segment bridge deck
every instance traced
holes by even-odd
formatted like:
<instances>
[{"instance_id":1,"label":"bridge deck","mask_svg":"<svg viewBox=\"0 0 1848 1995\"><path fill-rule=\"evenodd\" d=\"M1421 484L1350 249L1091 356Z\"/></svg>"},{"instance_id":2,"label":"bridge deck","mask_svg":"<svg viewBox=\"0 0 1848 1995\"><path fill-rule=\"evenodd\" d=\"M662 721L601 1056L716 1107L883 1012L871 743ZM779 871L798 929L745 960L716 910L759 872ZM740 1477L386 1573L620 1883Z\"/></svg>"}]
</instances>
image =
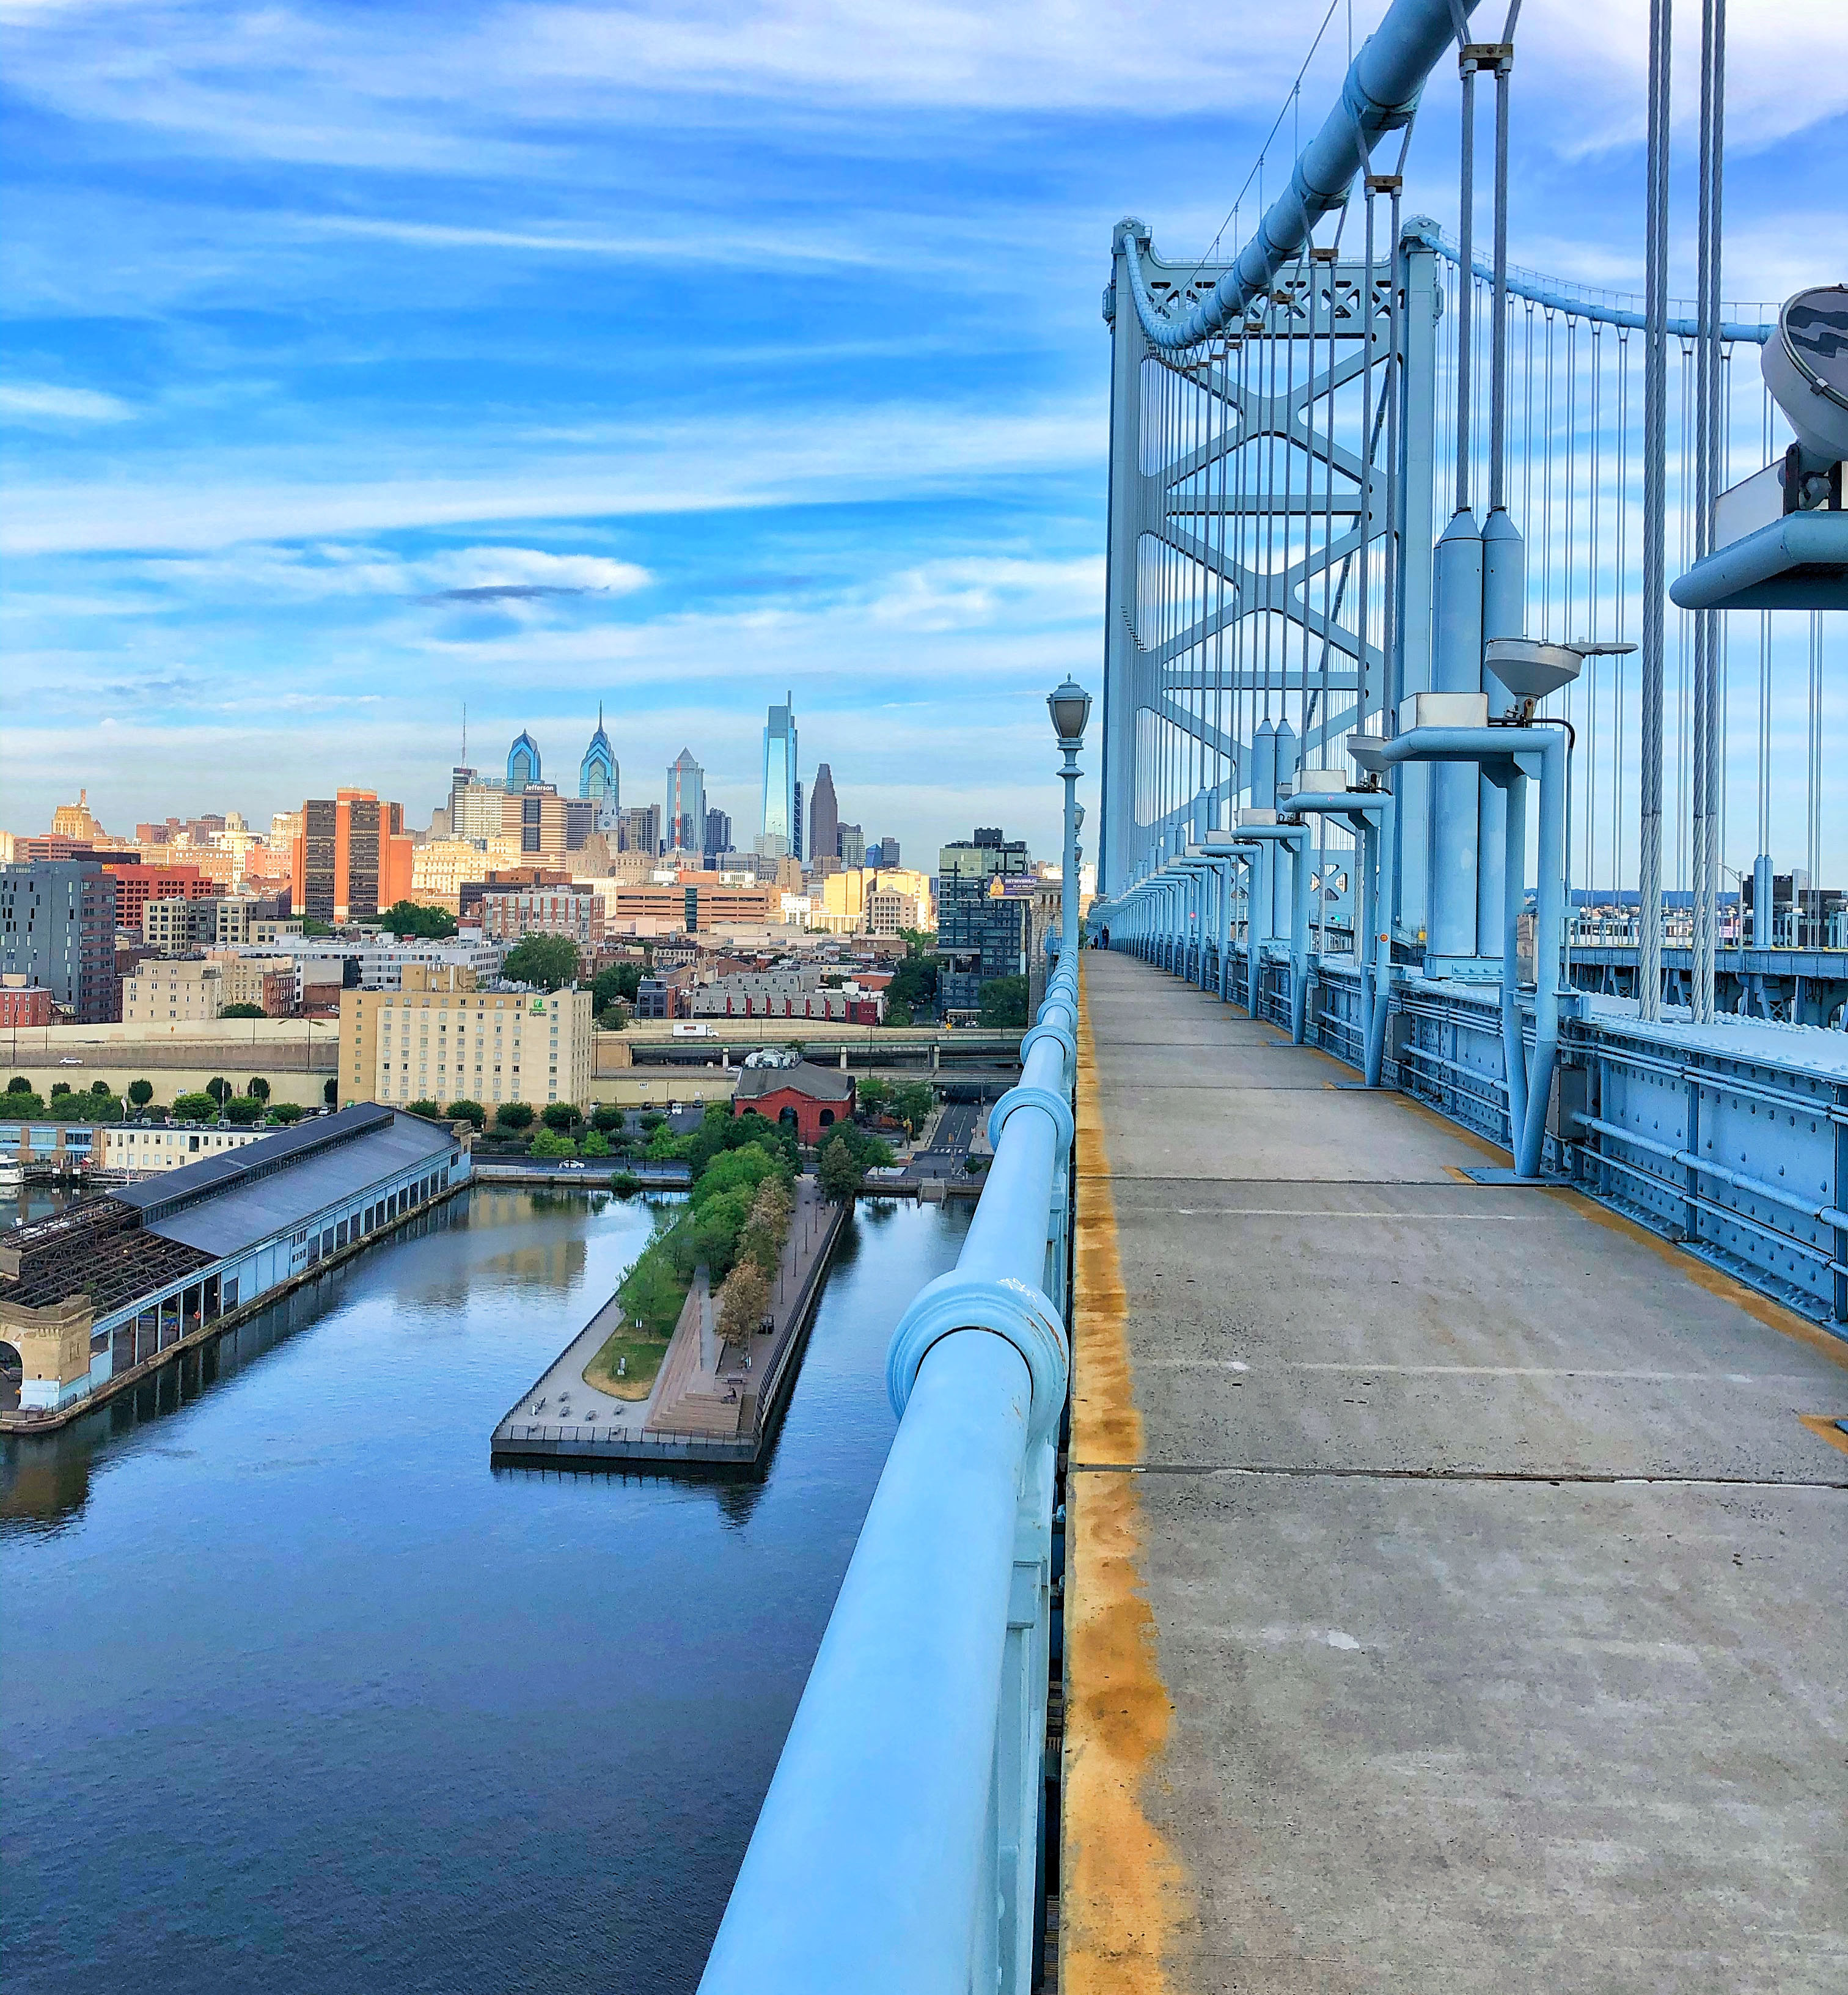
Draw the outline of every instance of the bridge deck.
<instances>
[{"instance_id":1,"label":"bridge deck","mask_svg":"<svg viewBox=\"0 0 1848 1995\"><path fill-rule=\"evenodd\" d=\"M1848 1414L1848 1348L1571 1193L1476 1186L1462 1167L1507 1159L1399 1097L1335 1090L1349 1070L1123 955L1086 954L1087 1029L1081 1046L1079 1265L1072 1445L1062 1987L1277 1990L1839 1990L1848 1983L1848 1461L1833 1419Z\"/></svg>"}]
</instances>

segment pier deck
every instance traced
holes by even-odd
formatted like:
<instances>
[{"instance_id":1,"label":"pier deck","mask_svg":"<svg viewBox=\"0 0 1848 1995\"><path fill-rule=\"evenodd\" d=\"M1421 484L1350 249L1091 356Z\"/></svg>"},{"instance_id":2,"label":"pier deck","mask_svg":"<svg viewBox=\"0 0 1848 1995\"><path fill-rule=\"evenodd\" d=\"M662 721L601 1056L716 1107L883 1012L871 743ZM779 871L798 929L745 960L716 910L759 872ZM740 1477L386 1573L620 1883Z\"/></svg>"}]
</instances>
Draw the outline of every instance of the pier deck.
<instances>
[{"instance_id":1,"label":"pier deck","mask_svg":"<svg viewBox=\"0 0 1848 1995\"><path fill-rule=\"evenodd\" d=\"M1080 1059L1078 1317L1068 1496L1071 1532L1061 1972L1063 1990L1827 1990L1848 1986L1848 1346L1571 1192L1476 1186L1462 1169L1507 1159L1399 1096L1336 1088L1352 1072L1129 956L1089 953Z\"/></svg>"}]
</instances>

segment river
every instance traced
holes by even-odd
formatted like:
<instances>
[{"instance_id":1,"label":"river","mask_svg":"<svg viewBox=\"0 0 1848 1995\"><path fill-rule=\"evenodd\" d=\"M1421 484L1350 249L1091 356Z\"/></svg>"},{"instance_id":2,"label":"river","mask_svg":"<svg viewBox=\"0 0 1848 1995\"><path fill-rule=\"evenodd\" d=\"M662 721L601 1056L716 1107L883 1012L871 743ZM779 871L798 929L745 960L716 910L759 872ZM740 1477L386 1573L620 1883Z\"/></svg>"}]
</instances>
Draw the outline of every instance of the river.
<instances>
[{"instance_id":1,"label":"river","mask_svg":"<svg viewBox=\"0 0 1848 1995\"><path fill-rule=\"evenodd\" d=\"M955 1262L967 1209L862 1205L844 1234L785 1423L763 1482L694 1482L489 1466L492 1425L611 1289L649 1233L646 1201L475 1188L410 1236L389 1240L54 1439L6 1442L0 1458L0 1777L5 1785L0 1945L12 1995L104 1988L191 1991L674 1991L694 1986L891 1437L883 1357L896 1319L921 1284Z\"/></svg>"}]
</instances>

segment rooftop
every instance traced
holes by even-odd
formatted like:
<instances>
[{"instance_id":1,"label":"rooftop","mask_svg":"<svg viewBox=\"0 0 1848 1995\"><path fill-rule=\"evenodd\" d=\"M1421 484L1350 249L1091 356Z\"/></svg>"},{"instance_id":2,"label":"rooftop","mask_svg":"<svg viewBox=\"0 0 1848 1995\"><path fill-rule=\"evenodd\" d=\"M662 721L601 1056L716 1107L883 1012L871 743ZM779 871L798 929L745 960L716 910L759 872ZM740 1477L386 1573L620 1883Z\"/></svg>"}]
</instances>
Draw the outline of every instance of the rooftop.
<instances>
[{"instance_id":1,"label":"rooftop","mask_svg":"<svg viewBox=\"0 0 1848 1995\"><path fill-rule=\"evenodd\" d=\"M852 1098L855 1083L850 1073L804 1060L792 1068L746 1068L739 1074L735 1097L739 1099L751 1099L778 1092L792 1091L818 1101L842 1101Z\"/></svg>"}]
</instances>

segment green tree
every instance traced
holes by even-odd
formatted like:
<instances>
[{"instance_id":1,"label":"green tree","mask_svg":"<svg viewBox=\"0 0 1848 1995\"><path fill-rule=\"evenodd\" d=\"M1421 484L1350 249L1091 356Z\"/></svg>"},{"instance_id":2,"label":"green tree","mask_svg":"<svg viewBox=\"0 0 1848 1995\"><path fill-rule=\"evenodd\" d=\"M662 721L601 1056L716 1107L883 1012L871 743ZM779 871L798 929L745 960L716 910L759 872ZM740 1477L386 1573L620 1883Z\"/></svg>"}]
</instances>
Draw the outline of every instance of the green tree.
<instances>
[{"instance_id":1,"label":"green tree","mask_svg":"<svg viewBox=\"0 0 1848 1995\"><path fill-rule=\"evenodd\" d=\"M714 1197L743 1186L754 1197L757 1189L766 1179L780 1173L779 1162L768 1152L754 1145L724 1152L701 1170L692 1190L691 1201L696 1209Z\"/></svg>"},{"instance_id":2,"label":"green tree","mask_svg":"<svg viewBox=\"0 0 1848 1995\"><path fill-rule=\"evenodd\" d=\"M101 1097L113 1097L114 1091L107 1080L99 1080L92 1083L89 1092L92 1096Z\"/></svg>"},{"instance_id":3,"label":"green tree","mask_svg":"<svg viewBox=\"0 0 1848 1995\"><path fill-rule=\"evenodd\" d=\"M619 962L606 966L598 972L591 984L594 1006L599 1013L619 1002L633 1003L637 994L643 973L639 963Z\"/></svg>"},{"instance_id":4,"label":"green tree","mask_svg":"<svg viewBox=\"0 0 1848 1995\"><path fill-rule=\"evenodd\" d=\"M550 1103L543 1110L543 1119L548 1129L567 1133L583 1120L576 1105L567 1102Z\"/></svg>"},{"instance_id":5,"label":"green tree","mask_svg":"<svg viewBox=\"0 0 1848 1995\"><path fill-rule=\"evenodd\" d=\"M985 1027L999 1029L1024 1028L1028 1022L1028 980L1023 976L1011 976L985 980L979 987L979 1022Z\"/></svg>"},{"instance_id":6,"label":"green tree","mask_svg":"<svg viewBox=\"0 0 1848 1995\"><path fill-rule=\"evenodd\" d=\"M303 916L302 932L304 938L324 938L331 936L334 932L331 923L312 916Z\"/></svg>"},{"instance_id":7,"label":"green tree","mask_svg":"<svg viewBox=\"0 0 1848 1995\"><path fill-rule=\"evenodd\" d=\"M619 1003L605 1008L596 1013L595 1022L598 1029L609 1032L623 1032L630 1022L630 1011L629 1006Z\"/></svg>"},{"instance_id":8,"label":"green tree","mask_svg":"<svg viewBox=\"0 0 1848 1995\"><path fill-rule=\"evenodd\" d=\"M330 1078L324 1083L323 1098L324 1105L332 1107L337 1105L338 1089L337 1079Z\"/></svg>"},{"instance_id":9,"label":"green tree","mask_svg":"<svg viewBox=\"0 0 1848 1995\"><path fill-rule=\"evenodd\" d=\"M610 1144L601 1131L594 1127L586 1131L578 1144L578 1148L583 1157L602 1159L609 1158L612 1153Z\"/></svg>"},{"instance_id":10,"label":"green tree","mask_svg":"<svg viewBox=\"0 0 1848 1995\"><path fill-rule=\"evenodd\" d=\"M938 986L939 958L927 946L931 939L919 931L905 931L903 936L907 950L886 991L886 1024L894 1026L911 1025L918 1013L929 1011L935 1005Z\"/></svg>"},{"instance_id":11,"label":"green tree","mask_svg":"<svg viewBox=\"0 0 1848 1995\"><path fill-rule=\"evenodd\" d=\"M4 1097L0 1097L0 1111L9 1118L25 1121L40 1118L46 1114L46 1104L40 1097L29 1090L23 1092L9 1090Z\"/></svg>"},{"instance_id":12,"label":"green tree","mask_svg":"<svg viewBox=\"0 0 1848 1995\"><path fill-rule=\"evenodd\" d=\"M10 1094L30 1094L36 1092L32 1083L27 1077L22 1076L15 1076L9 1081L7 1091Z\"/></svg>"},{"instance_id":13,"label":"green tree","mask_svg":"<svg viewBox=\"0 0 1848 1995\"><path fill-rule=\"evenodd\" d=\"M153 1101L155 1091L152 1083L144 1079L137 1079L131 1083L128 1090L128 1098L138 1110L145 1108Z\"/></svg>"},{"instance_id":14,"label":"green tree","mask_svg":"<svg viewBox=\"0 0 1848 1995\"><path fill-rule=\"evenodd\" d=\"M908 1133L914 1135L927 1119L934 1104L934 1091L928 1083L917 1080L906 1080L893 1090L891 1113L905 1126Z\"/></svg>"},{"instance_id":15,"label":"green tree","mask_svg":"<svg viewBox=\"0 0 1848 1995\"><path fill-rule=\"evenodd\" d=\"M408 1112L430 1119L437 1119L441 1114L440 1105L436 1101L427 1098L420 1098L407 1104Z\"/></svg>"},{"instance_id":16,"label":"green tree","mask_svg":"<svg viewBox=\"0 0 1848 1995\"><path fill-rule=\"evenodd\" d=\"M626 1125L627 1111L617 1104L598 1104L593 1110L591 1121L597 1131L605 1132L623 1128Z\"/></svg>"},{"instance_id":17,"label":"green tree","mask_svg":"<svg viewBox=\"0 0 1848 1995\"><path fill-rule=\"evenodd\" d=\"M869 1075L858 1084L856 1096L859 1106L871 1114L878 1115L885 1107L891 1091L886 1081L877 1075Z\"/></svg>"},{"instance_id":18,"label":"green tree","mask_svg":"<svg viewBox=\"0 0 1848 1995\"><path fill-rule=\"evenodd\" d=\"M718 1299L718 1324L725 1341L742 1355L749 1349L751 1338L759 1328L770 1305L770 1286L763 1269L748 1260L734 1267L726 1279Z\"/></svg>"},{"instance_id":19,"label":"green tree","mask_svg":"<svg viewBox=\"0 0 1848 1995\"><path fill-rule=\"evenodd\" d=\"M296 1123L302 1118L304 1111L300 1104L290 1102L276 1104L269 1111L271 1120L285 1126Z\"/></svg>"},{"instance_id":20,"label":"green tree","mask_svg":"<svg viewBox=\"0 0 1848 1995\"><path fill-rule=\"evenodd\" d=\"M497 1126L504 1130L517 1132L530 1128L534 1120L534 1112L530 1104L516 1101L501 1104L496 1111L495 1119Z\"/></svg>"},{"instance_id":21,"label":"green tree","mask_svg":"<svg viewBox=\"0 0 1848 1995\"><path fill-rule=\"evenodd\" d=\"M261 1076L253 1076L247 1083L245 1092L249 1097L266 1103L269 1100L272 1090L270 1083Z\"/></svg>"},{"instance_id":22,"label":"green tree","mask_svg":"<svg viewBox=\"0 0 1848 1995\"><path fill-rule=\"evenodd\" d=\"M485 1108L477 1101L465 1098L451 1101L447 1109L447 1117L452 1121L466 1119L478 1131L485 1126L486 1118Z\"/></svg>"},{"instance_id":23,"label":"green tree","mask_svg":"<svg viewBox=\"0 0 1848 1995\"><path fill-rule=\"evenodd\" d=\"M248 1002L238 1002L222 1006L218 1015L220 1019L251 1019L261 1018L267 1015L261 1005Z\"/></svg>"},{"instance_id":24,"label":"green tree","mask_svg":"<svg viewBox=\"0 0 1848 1995\"><path fill-rule=\"evenodd\" d=\"M262 1101L247 1097L232 1097L223 1104L221 1111L226 1121L237 1126L249 1126L262 1118L265 1105Z\"/></svg>"},{"instance_id":25,"label":"green tree","mask_svg":"<svg viewBox=\"0 0 1848 1995\"><path fill-rule=\"evenodd\" d=\"M50 1090L50 1096L54 1101L61 1097L69 1095L72 1090L69 1083L61 1080L53 1083Z\"/></svg>"},{"instance_id":26,"label":"green tree","mask_svg":"<svg viewBox=\"0 0 1848 1995\"><path fill-rule=\"evenodd\" d=\"M578 1145L571 1138L550 1128L540 1129L530 1145L530 1154L535 1157L554 1159L575 1156L578 1153Z\"/></svg>"},{"instance_id":27,"label":"green tree","mask_svg":"<svg viewBox=\"0 0 1848 1995\"><path fill-rule=\"evenodd\" d=\"M579 973L579 955L575 944L567 936L549 934L530 935L509 951L503 966L504 976L509 980L526 984L550 992L575 980Z\"/></svg>"},{"instance_id":28,"label":"green tree","mask_svg":"<svg viewBox=\"0 0 1848 1995\"><path fill-rule=\"evenodd\" d=\"M659 1111L647 1109L643 1112L639 1119L641 1129L645 1135L651 1135L666 1124L667 1118Z\"/></svg>"},{"instance_id":29,"label":"green tree","mask_svg":"<svg viewBox=\"0 0 1848 1995\"><path fill-rule=\"evenodd\" d=\"M822 1193L835 1204L845 1204L852 1200L859 1186L863 1174L861 1166L845 1139L844 1131L833 1135L821 1150L817 1173Z\"/></svg>"},{"instance_id":30,"label":"green tree","mask_svg":"<svg viewBox=\"0 0 1848 1995\"><path fill-rule=\"evenodd\" d=\"M458 925L457 918L443 908L401 899L382 912L379 918L379 927L401 938L444 939L457 935Z\"/></svg>"},{"instance_id":31,"label":"green tree","mask_svg":"<svg viewBox=\"0 0 1848 1995\"><path fill-rule=\"evenodd\" d=\"M212 1119L218 1112L218 1101L208 1092L197 1091L183 1094L177 1097L173 1104L173 1112L180 1121L203 1121Z\"/></svg>"},{"instance_id":32,"label":"green tree","mask_svg":"<svg viewBox=\"0 0 1848 1995\"><path fill-rule=\"evenodd\" d=\"M205 1092L214 1102L221 1104L231 1097L235 1091L228 1080L222 1076L214 1076L206 1083Z\"/></svg>"}]
</instances>

